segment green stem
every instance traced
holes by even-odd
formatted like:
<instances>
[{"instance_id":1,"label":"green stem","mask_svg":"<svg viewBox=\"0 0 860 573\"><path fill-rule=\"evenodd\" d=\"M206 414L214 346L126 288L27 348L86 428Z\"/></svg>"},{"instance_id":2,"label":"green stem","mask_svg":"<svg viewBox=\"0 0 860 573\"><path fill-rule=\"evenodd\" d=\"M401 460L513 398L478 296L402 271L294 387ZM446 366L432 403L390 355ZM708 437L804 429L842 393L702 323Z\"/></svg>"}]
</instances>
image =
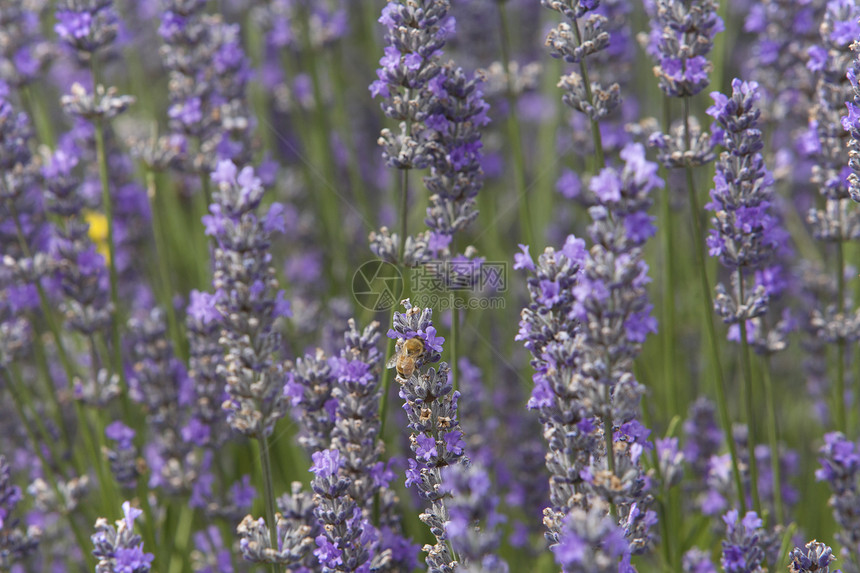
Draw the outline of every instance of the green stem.
<instances>
[{"instance_id":1,"label":"green stem","mask_svg":"<svg viewBox=\"0 0 860 573\"><path fill-rule=\"evenodd\" d=\"M264 487L264 499L267 523L269 528L271 548L278 549L277 530L277 524L275 520L275 501L268 439L266 435L262 434L258 439L260 454L262 476ZM273 563L271 566L272 573L278 573L278 565Z\"/></svg>"},{"instance_id":2,"label":"green stem","mask_svg":"<svg viewBox=\"0 0 860 573\"><path fill-rule=\"evenodd\" d=\"M451 352L452 371L454 372L453 383L453 388L456 392L459 388L459 381L458 360L459 358L458 347L460 336L460 310L457 306L458 301L455 292L451 292L452 314L452 323Z\"/></svg>"},{"instance_id":3,"label":"green stem","mask_svg":"<svg viewBox=\"0 0 860 573\"><path fill-rule=\"evenodd\" d=\"M762 375L766 404L768 412L767 417L769 430L770 458L776 522L773 525L783 525L785 517L781 489L780 459L779 452L779 437L774 393L771 375L769 358L765 356L762 360Z\"/></svg>"},{"instance_id":4,"label":"green stem","mask_svg":"<svg viewBox=\"0 0 860 573\"><path fill-rule=\"evenodd\" d=\"M845 406L845 360L846 342L844 338L840 338L837 342L837 355L835 389L835 416L838 429L845 434L847 430L847 418ZM842 241L837 241L836 246L837 301L838 307L838 316L845 316L844 254Z\"/></svg>"},{"instance_id":5,"label":"green stem","mask_svg":"<svg viewBox=\"0 0 860 573\"><path fill-rule=\"evenodd\" d=\"M108 225L108 234L110 294L112 306L112 324L111 333L114 371L120 376L123 388L127 391L127 385L122 360L120 341L120 326L121 318L118 288L118 278L116 266L115 227L107 164L103 121L99 117L95 121L95 132L97 159L102 190L103 206Z\"/></svg>"},{"instance_id":6,"label":"green stem","mask_svg":"<svg viewBox=\"0 0 860 573\"><path fill-rule=\"evenodd\" d=\"M514 187L518 200L523 239L526 244L533 244L535 237L533 231L526 179L526 162L522 145L521 128L516 110L517 98L513 79L510 73L510 31L504 2L496 2L500 24L501 56L506 82L506 96L509 108L506 120L506 126L508 139L511 145L511 165L513 172Z\"/></svg>"},{"instance_id":7,"label":"green stem","mask_svg":"<svg viewBox=\"0 0 860 573\"><path fill-rule=\"evenodd\" d=\"M663 321L662 328L663 350L664 378L668 382L667 401L667 410L670 417L679 414L678 407L678 399L679 385L675 371L675 310L674 255L672 227L673 223L671 204L671 191L667 182L663 189L661 206L662 230L661 236L663 251Z\"/></svg>"},{"instance_id":8,"label":"green stem","mask_svg":"<svg viewBox=\"0 0 860 573\"><path fill-rule=\"evenodd\" d=\"M688 191L692 214L690 218L693 225L694 248L696 255L696 261L700 279L704 312L708 334L710 358L716 380L717 401L721 424L732 461L732 470L742 513L746 514L746 502L740 470L738 456L734 439L731 429L731 421L728 411L725 383L721 366L719 346L713 316L713 306L704 253L704 243L700 209L695 184L692 167L688 164L685 168ZM689 124L690 108L689 97L684 97L684 124L686 147L690 148L690 129Z\"/></svg>"},{"instance_id":9,"label":"green stem","mask_svg":"<svg viewBox=\"0 0 860 573\"><path fill-rule=\"evenodd\" d=\"M55 146L55 136L52 124L48 115L40 105L29 84L24 84L20 89L21 96L30 117L35 124L38 136L41 143L47 145L52 148Z\"/></svg>"},{"instance_id":10,"label":"green stem","mask_svg":"<svg viewBox=\"0 0 860 573\"><path fill-rule=\"evenodd\" d=\"M406 168L401 170L401 201L400 224L400 231L398 251L398 263L402 268L406 268L405 259L405 249L408 226L408 222L409 206L408 202L409 184L409 175L410 169Z\"/></svg>"},{"instance_id":11,"label":"green stem","mask_svg":"<svg viewBox=\"0 0 860 573\"><path fill-rule=\"evenodd\" d=\"M761 502L758 490L758 470L754 447L758 444L754 410L753 386L750 351L746 322L743 318L739 323L741 338L741 357L744 387L746 419L748 431L747 442L750 476L750 487L754 510L762 516ZM744 279L741 267L737 269L739 300L739 304L745 305ZM771 451L771 457L777 457L777 451Z\"/></svg>"},{"instance_id":12,"label":"green stem","mask_svg":"<svg viewBox=\"0 0 860 573\"><path fill-rule=\"evenodd\" d=\"M172 299L173 287L171 283L170 274L167 257L166 243L161 218L155 173L148 167L146 171L147 195L150 204L152 231L155 242L156 256L162 289L162 303L166 312L169 331L178 355L183 361L187 361L188 356L187 339L182 336L181 328L178 323Z\"/></svg>"}]
</instances>

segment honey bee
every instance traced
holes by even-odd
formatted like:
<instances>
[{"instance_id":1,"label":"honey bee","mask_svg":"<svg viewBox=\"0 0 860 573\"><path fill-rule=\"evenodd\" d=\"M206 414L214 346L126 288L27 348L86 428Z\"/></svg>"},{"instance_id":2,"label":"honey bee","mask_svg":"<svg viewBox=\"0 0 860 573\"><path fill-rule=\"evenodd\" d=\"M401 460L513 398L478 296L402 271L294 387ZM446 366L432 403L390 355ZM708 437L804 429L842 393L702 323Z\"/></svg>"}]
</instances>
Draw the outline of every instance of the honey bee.
<instances>
[{"instance_id":1,"label":"honey bee","mask_svg":"<svg viewBox=\"0 0 860 573\"><path fill-rule=\"evenodd\" d=\"M396 368L397 374L405 379L411 378L416 366L416 361L420 359L425 353L425 345L423 340L417 337L407 339L398 339L395 348L395 353L387 363L385 368Z\"/></svg>"}]
</instances>

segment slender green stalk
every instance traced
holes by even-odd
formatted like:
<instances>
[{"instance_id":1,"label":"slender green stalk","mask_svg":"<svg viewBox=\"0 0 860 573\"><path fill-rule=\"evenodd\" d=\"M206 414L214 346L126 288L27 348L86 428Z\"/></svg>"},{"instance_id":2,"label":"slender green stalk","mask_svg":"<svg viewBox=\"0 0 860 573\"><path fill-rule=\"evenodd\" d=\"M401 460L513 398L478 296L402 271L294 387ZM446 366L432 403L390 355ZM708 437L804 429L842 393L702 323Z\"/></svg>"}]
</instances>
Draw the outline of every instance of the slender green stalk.
<instances>
[{"instance_id":1,"label":"slender green stalk","mask_svg":"<svg viewBox=\"0 0 860 573\"><path fill-rule=\"evenodd\" d=\"M112 319L111 338L113 355L113 369L121 377L123 388L127 389L127 383L122 362L120 339L120 325L121 321L120 304L118 290L118 276L116 266L115 228L112 201L107 164L103 121L98 117L95 121L95 134L97 159L102 190L102 199L104 212L108 225L108 237L110 294L112 306Z\"/></svg>"},{"instance_id":2,"label":"slender green stalk","mask_svg":"<svg viewBox=\"0 0 860 573\"><path fill-rule=\"evenodd\" d=\"M745 400L744 400L747 426L748 430L747 445L750 475L750 487L754 510L762 516L761 502L758 490L758 467L754 448L758 444L754 410L753 386L750 351L747 329L745 320L741 320L739 324L741 337L741 357ZM737 274L739 287L739 300L742 305L744 301L744 278L741 268L737 268ZM777 451L771 451L771 457L777 457Z\"/></svg>"},{"instance_id":3,"label":"slender green stalk","mask_svg":"<svg viewBox=\"0 0 860 573\"><path fill-rule=\"evenodd\" d=\"M48 115L45 111L28 83L20 87L21 97L30 117L35 124L39 140L43 144L47 145L52 148L55 146L55 136L52 124Z\"/></svg>"},{"instance_id":4,"label":"slender green stalk","mask_svg":"<svg viewBox=\"0 0 860 573\"><path fill-rule=\"evenodd\" d=\"M193 522L194 512L188 504L183 504L180 510L179 517L174 536L175 538L174 550L171 554L168 571L168 573L180 573L191 565L189 561L190 555L188 548L188 542L190 538ZM277 570L277 565L272 564L273 570Z\"/></svg>"},{"instance_id":5,"label":"slender green stalk","mask_svg":"<svg viewBox=\"0 0 860 573\"><path fill-rule=\"evenodd\" d=\"M162 304L165 308L167 315L168 328L178 355L183 361L187 361L188 355L187 339L182 335L181 327L178 323L172 299L173 287L171 282L168 264L166 243L161 218L155 173L150 169L146 169L147 195L150 205L152 230L155 241L157 265L162 288Z\"/></svg>"},{"instance_id":6,"label":"slender green stalk","mask_svg":"<svg viewBox=\"0 0 860 573\"><path fill-rule=\"evenodd\" d=\"M510 31L504 2L496 2L499 16L500 26L501 62L504 69L506 82L506 96L509 108L506 121L506 125L508 140L511 146L511 165L513 172L514 188L517 194L517 200L519 207L522 238L526 244L533 244L535 236L533 231L526 179L526 163L522 143L521 129L516 111L517 100L514 81L510 73Z\"/></svg>"},{"instance_id":7,"label":"slender green stalk","mask_svg":"<svg viewBox=\"0 0 860 573\"><path fill-rule=\"evenodd\" d=\"M673 240L673 229L674 223L671 205L671 190L664 168L660 168L664 171L663 178L666 183L662 189L661 214L661 244L663 251L662 315L663 321L661 328L663 348L663 354L664 378L667 382L667 410L670 416L678 414L678 394L680 390L675 368L676 313L675 304L674 260L675 256ZM669 129L670 107L670 97L663 95L663 132L668 133Z\"/></svg>"},{"instance_id":8,"label":"slender green stalk","mask_svg":"<svg viewBox=\"0 0 860 573\"><path fill-rule=\"evenodd\" d=\"M277 533L277 524L275 520L275 501L268 438L263 434L257 438L260 452L261 470L264 487L264 499L267 523L269 528L271 547L278 548ZM277 573L279 568L274 562L271 566L272 573Z\"/></svg>"},{"instance_id":9,"label":"slender green stalk","mask_svg":"<svg viewBox=\"0 0 860 573\"><path fill-rule=\"evenodd\" d=\"M459 358L458 346L460 338L460 310L457 305L458 301L455 291L451 293L452 313L452 322L451 351L451 367L454 372L453 383L453 387L455 391L459 390L460 385L459 380L458 362Z\"/></svg>"},{"instance_id":10,"label":"slender green stalk","mask_svg":"<svg viewBox=\"0 0 860 573\"><path fill-rule=\"evenodd\" d=\"M781 489L781 477L779 449L779 436L776 412L775 399L772 380L770 372L770 361L766 355L762 360L762 375L767 411L767 417L769 432L770 458L776 522L773 525L783 525L785 517Z\"/></svg>"},{"instance_id":11,"label":"slender green stalk","mask_svg":"<svg viewBox=\"0 0 860 573\"><path fill-rule=\"evenodd\" d=\"M409 203L408 204L409 186L409 175L410 169L401 169L401 202L400 225L400 232L398 250L398 263L402 268L406 268L405 261L405 249L408 227Z\"/></svg>"},{"instance_id":12,"label":"slender green stalk","mask_svg":"<svg viewBox=\"0 0 860 573\"><path fill-rule=\"evenodd\" d=\"M710 358L716 380L717 401L721 424L732 461L732 471L737 490L741 513L746 513L746 503L736 447L731 429L731 421L728 411L725 383L721 366L719 346L713 316L713 306L704 253L704 242L699 201L696 192L692 167L688 164L685 168L689 198L692 212L690 217L693 227L694 248L696 255L696 261L699 272L706 325L708 334ZM686 147L690 148L690 130L689 126L690 106L689 97L684 97L684 123Z\"/></svg>"},{"instance_id":13,"label":"slender green stalk","mask_svg":"<svg viewBox=\"0 0 860 573\"><path fill-rule=\"evenodd\" d=\"M847 433L847 416L845 406L845 360L846 342L844 338L840 338L837 342L837 350L834 411L838 429L843 433ZM846 308L845 301L844 259L843 242L839 240L836 244L836 267L838 316L844 316Z\"/></svg>"},{"instance_id":14,"label":"slender green stalk","mask_svg":"<svg viewBox=\"0 0 860 573\"><path fill-rule=\"evenodd\" d=\"M327 177L337 177L338 171L334 161L328 136L332 133L331 122L331 112L328 107L322 85L317 54L321 50L311 45L310 39L311 35L310 11L301 8L302 20L305 26L302 60L307 62L307 68L311 81L315 104L313 112L315 126L310 130L309 135L315 143L318 160L322 162L325 178L318 173L317 178L323 182L318 192L321 196L323 207L322 214L324 226L328 227L326 235L334 247L330 250L335 281L329 286L334 290L346 270L346 240L342 220L340 201L333 183Z\"/></svg>"},{"instance_id":15,"label":"slender green stalk","mask_svg":"<svg viewBox=\"0 0 860 573\"><path fill-rule=\"evenodd\" d=\"M662 326L664 378L667 382L667 411L670 416L678 414L678 400L679 384L675 370L675 342L676 338L675 329L675 306L674 259L675 255L673 244L671 201L671 191L667 183L663 189L661 205L661 245L663 249L663 281L662 285L663 297L663 322Z\"/></svg>"},{"instance_id":16,"label":"slender green stalk","mask_svg":"<svg viewBox=\"0 0 860 573\"><path fill-rule=\"evenodd\" d=\"M605 161L601 135L598 121L594 119L590 119L593 142L595 149L597 167L596 172L605 166ZM588 71L584 58L580 60L580 71L585 90L586 98L591 106L595 106L591 89ZM579 45L582 46L582 40L581 33L578 26L578 22L574 22L573 28Z\"/></svg>"}]
</instances>

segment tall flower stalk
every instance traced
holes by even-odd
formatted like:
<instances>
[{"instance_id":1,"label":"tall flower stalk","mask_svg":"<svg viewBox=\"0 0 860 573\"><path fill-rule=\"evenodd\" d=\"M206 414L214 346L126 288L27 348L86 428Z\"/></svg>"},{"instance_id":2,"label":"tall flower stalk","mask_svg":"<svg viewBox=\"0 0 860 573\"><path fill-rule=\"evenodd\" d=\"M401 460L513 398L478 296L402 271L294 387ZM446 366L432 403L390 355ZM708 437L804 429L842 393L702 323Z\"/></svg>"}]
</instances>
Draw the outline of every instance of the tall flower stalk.
<instances>
[{"instance_id":1,"label":"tall flower stalk","mask_svg":"<svg viewBox=\"0 0 860 573\"><path fill-rule=\"evenodd\" d=\"M231 161L221 161L211 175L216 185L210 215L205 218L207 233L215 237L214 305L223 320L220 341L225 350L224 362L218 366L218 373L226 382L228 397L223 406L229 423L235 430L258 441L271 548L279 548L275 517L275 500L268 437L272 434L275 422L285 414L287 405L283 390L285 381L284 364L279 360L280 334L275 328L276 319L289 315L289 306L278 286L269 251L271 233L278 228L277 209L270 208L266 216L258 213L264 190L252 167L244 167L240 172ZM272 571L277 571L273 561Z\"/></svg>"},{"instance_id":2,"label":"tall flower stalk","mask_svg":"<svg viewBox=\"0 0 860 573\"><path fill-rule=\"evenodd\" d=\"M717 162L712 201L705 207L713 212L713 228L707 242L710 254L719 257L720 262L732 273L730 289L720 282L716 287L715 310L725 323L738 325L740 332L741 354L748 439L751 496L756 513L762 513L758 491L758 471L754 451L758 442L754 409L752 370L748 332L749 321L763 315L768 309L768 291L764 284L756 283L755 272L764 268L785 239L774 217L770 215L772 177L765 167L762 155L763 141L758 126L759 110L754 106L760 96L756 82L749 83L734 79L731 98L717 92L711 93L715 103L708 112L723 131L722 144L726 148ZM774 490L778 516L783 518L778 470L774 475ZM777 457L775 428L770 427L772 455ZM772 411L775 406L772 402L767 405Z\"/></svg>"},{"instance_id":3,"label":"tall flower stalk","mask_svg":"<svg viewBox=\"0 0 860 573\"><path fill-rule=\"evenodd\" d=\"M439 573L452 570L457 560L444 526L450 519L447 504L448 493L443 489L444 477L443 468L460 463L464 455L465 443L457 415L459 392L454 390L448 365L443 361L438 368L424 367L440 360L444 338L437 336L432 321L432 309L413 307L408 299L403 301L406 313L394 313L393 328L388 331L388 337L396 340L400 355L408 362L396 364L397 379L411 431L409 439L414 458L408 458L406 487L414 485L421 499L430 502L430 507L418 517L430 528L437 542L433 545L426 545L428 571ZM417 344L424 349L418 351L412 347Z\"/></svg>"},{"instance_id":4,"label":"tall flower stalk","mask_svg":"<svg viewBox=\"0 0 860 573\"><path fill-rule=\"evenodd\" d=\"M573 543L584 543L579 521L600 522L601 506L614 525L623 524L620 534L629 547L612 555L614 563L645 550L651 543L650 526L656 523L656 515L647 508L653 499L645 484L639 462L648 433L636 419L643 388L633 376L633 362L648 334L657 330L645 289L649 277L640 246L656 232L647 211L650 191L663 183L656 176L656 165L646 161L642 145L630 145L620 152L626 163L622 170L606 168L590 180L592 225L588 228L594 245L586 252L585 242L570 235L560 253L548 248L535 264L525 247L514 266L531 270L535 276L528 281L531 304L523 310L518 337L534 356L535 388L528 406L539 411L548 445L547 466L550 471L550 506L543 515L556 560L572 572L588 565L582 558L564 558ZM604 555L600 571L612 569L613 561ZM603 531L609 538L618 535L611 526Z\"/></svg>"}]
</instances>

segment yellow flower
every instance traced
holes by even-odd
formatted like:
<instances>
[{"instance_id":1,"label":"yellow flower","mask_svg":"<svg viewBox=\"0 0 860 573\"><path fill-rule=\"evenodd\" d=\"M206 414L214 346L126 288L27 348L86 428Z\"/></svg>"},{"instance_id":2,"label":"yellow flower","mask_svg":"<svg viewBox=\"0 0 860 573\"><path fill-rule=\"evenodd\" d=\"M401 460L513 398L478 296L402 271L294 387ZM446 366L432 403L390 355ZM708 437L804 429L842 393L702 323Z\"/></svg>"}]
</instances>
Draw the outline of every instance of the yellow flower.
<instances>
[{"instance_id":1,"label":"yellow flower","mask_svg":"<svg viewBox=\"0 0 860 573\"><path fill-rule=\"evenodd\" d=\"M108 221L104 214L94 211L84 211L84 217L89 226L88 235L95 245L98 253L104 257L106 265L110 265L110 254L108 242Z\"/></svg>"}]
</instances>

